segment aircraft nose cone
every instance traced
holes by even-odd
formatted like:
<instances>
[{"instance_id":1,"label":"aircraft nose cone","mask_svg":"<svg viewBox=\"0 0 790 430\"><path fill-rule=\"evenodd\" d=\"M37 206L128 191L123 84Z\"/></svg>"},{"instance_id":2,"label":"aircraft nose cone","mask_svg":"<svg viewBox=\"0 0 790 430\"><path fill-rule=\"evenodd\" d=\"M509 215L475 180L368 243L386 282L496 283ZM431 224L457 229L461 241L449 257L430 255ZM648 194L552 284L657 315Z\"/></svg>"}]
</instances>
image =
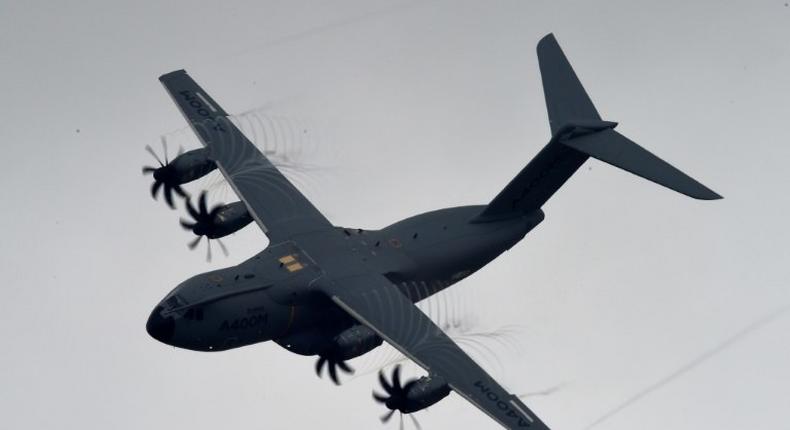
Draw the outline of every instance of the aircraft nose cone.
<instances>
[{"instance_id":1,"label":"aircraft nose cone","mask_svg":"<svg viewBox=\"0 0 790 430\"><path fill-rule=\"evenodd\" d=\"M163 317L161 314L162 306L157 306L151 314L146 325L146 329L150 336L159 341L166 344L172 339L175 329L175 320L171 317Z\"/></svg>"}]
</instances>

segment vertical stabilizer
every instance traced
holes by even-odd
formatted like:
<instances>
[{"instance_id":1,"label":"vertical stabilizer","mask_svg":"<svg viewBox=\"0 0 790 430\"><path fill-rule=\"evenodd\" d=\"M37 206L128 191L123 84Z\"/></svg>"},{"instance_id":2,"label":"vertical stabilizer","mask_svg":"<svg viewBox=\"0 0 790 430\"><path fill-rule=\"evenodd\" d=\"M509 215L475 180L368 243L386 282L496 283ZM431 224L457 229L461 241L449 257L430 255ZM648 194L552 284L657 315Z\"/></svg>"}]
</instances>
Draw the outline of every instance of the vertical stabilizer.
<instances>
[{"instance_id":1,"label":"vertical stabilizer","mask_svg":"<svg viewBox=\"0 0 790 430\"><path fill-rule=\"evenodd\" d=\"M538 43L537 52L552 135L551 140L527 165L487 206L473 222L486 222L537 211L578 169L590 156L693 198L706 200L719 199L719 195L668 163L613 130L618 124L614 122L603 121L553 35L549 34Z\"/></svg>"},{"instance_id":2,"label":"vertical stabilizer","mask_svg":"<svg viewBox=\"0 0 790 430\"><path fill-rule=\"evenodd\" d=\"M537 53L552 136L564 125L573 122L597 120L601 119L597 111L555 38L551 33L540 40L537 46Z\"/></svg>"}]
</instances>

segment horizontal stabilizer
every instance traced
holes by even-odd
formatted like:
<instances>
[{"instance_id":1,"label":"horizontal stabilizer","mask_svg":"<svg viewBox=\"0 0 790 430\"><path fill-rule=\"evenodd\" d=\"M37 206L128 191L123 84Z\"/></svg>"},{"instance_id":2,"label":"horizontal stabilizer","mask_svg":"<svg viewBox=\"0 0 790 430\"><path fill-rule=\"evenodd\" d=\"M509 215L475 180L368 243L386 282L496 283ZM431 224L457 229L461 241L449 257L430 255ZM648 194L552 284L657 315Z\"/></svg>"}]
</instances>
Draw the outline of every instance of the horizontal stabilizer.
<instances>
[{"instance_id":1,"label":"horizontal stabilizer","mask_svg":"<svg viewBox=\"0 0 790 430\"><path fill-rule=\"evenodd\" d=\"M693 198L704 200L710 200L721 199L721 196L697 181L624 136L611 129L606 129L601 131L572 138L559 140L563 145L656 183Z\"/></svg>"}]
</instances>

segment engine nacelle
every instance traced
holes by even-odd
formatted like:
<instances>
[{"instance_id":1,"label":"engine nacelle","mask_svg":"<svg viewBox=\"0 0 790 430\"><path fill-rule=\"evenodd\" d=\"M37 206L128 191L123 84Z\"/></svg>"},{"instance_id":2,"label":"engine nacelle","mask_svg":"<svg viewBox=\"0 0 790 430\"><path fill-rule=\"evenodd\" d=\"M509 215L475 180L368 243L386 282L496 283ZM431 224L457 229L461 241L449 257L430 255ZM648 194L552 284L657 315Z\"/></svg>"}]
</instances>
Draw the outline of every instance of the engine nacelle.
<instances>
[{"instance_id":1,"label":"engine nacelle","mask_svg":"<svg viewBox=\"0 0 790 430\"><path fill-rule=\"evenodd\" d=\"M418 411L426 408L438 402L450 394L450 390L449 385L440 377L436 376L423 376L412 383L406 394L406 401L401 410L404 414Z\"/></svg>"},{"instance_id":2,"label":"engine nacelle","mask_svg":"<svg viewBox=\"0 0 790 430\"><path fill-rule=\"evenodd\" d=\"M385 423L396 410L407 414L424 409L438 402L450 393L450 387L444 379L437 375L432 375L410 380L405 383L401 383L400 372L400 365L395 365L389 383L381 370L379 374L379 381L386 394L381 394L375 391L373 393L374 400L385 405L391 412L381 418Z\"/></svg>"},{"instance_id":3,"label":"engine nacelle","mask_svg":"<svg viewBox=\"0 0 790 430\"><path fill-rule=\"evenodd\" d=\"M286 337L276 340L277 343L294 353L302 355L318 355L322 354L337 360L346 360L360 356L372 350L383 343L382 339L371 330L361 325L355 325L340 332L327 327L316 327L309 329L301 330Z\"/></svg>"},{"instance_id":4,"label":"engine nacelle","mask_svg":"<svg viewBox=\"0 0 790 430\"><path fill-rule=\"evenodd\" d=\"M193 230L196 235L205 235L210 239L217 239L234 233L252 222L253 219L242 201L236 202L216 207L212 211L211 221L206 225L199 224L195 226Z\"/></svg>"},{"instance_id":5,"label":"engine nacelle","mask_svg":"<svg viewBox=\"0 0 790 430\"><path fill-rule=\"evenodd\" d=\"M163 142L164 156L164 163L149 145L145 148L152 154L159 164L159 167L149 166L144 166L142 170L143 174L153 174L154 180L151 189L151 195L155 200L160 189L167 203L171 208L175 208L173 197L174 193L182 197L187 197L187 193L180 186L206 175L218 167L216 163L208 158L208 150L204 148L190 151L177 156L174 160L168 162L166 146Z\"/></svg>"},{"instance_id":6,"label":"engine nacelle","mask_svg":"<svg viewBox=\"0 0 790 430\"><path fill-rule=\"evenodd\" d=\"M333 356L340 360L348 360L362 355L374 349L383 343L383 339L366 326L360 325L355 325L338 334L333 341Z\"/></svg>"},{"instance_id":7,"label":"engine nacelle","mask_svg":"<svg viewBox=\"0 0 790 430\"><path fill-rule=\"evenodd\" d=\"M208 158L208 149L202 148L186 152L178 156L168 165L154 173L155 179L160 180L174 184L184 184L200 178L206 175L217 168L216 163ZM168 177L158 178L159 175Z\"/></svg>"}]
</instances>

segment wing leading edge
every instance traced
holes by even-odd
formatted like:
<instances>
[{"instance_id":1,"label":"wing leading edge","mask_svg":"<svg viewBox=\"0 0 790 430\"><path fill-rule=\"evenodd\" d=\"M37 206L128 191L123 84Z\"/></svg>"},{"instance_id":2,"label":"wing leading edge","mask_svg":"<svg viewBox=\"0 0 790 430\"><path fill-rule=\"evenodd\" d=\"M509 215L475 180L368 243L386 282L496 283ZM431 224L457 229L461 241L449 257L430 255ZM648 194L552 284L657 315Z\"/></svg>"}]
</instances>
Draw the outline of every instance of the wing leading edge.
<instances>
[{"instance_id":1,"label":"wing leading edge","mask_svg":"<svg viewBox=\"0 0 790 430\"><path fill-rule=\"evenodd\" d=\"M183 69L160 76L160 80L199 139L209 149L209 158L216 162L219 169L238 196L246 205L253 218L273 243L285 241L298 234L330 228L331 224L259 150L229 119L227 114Z\"/></svg>"},{"instance_id":2,"label":"wing leading edge","mask_svg":"<svg viewBox=\"0 0 790 430\"><path fill-rule=\"evenodd\" d=\"M345 278L324 283L318 287L341 308L358 321L375 331L385 340L428 372L444 378L453 390L487 414L505 428L516 429L549 430L547 426L514 395L507 392L422 312L398 290L396 286L380 275L370 274Z\"/></svg>"}]
</instances>

